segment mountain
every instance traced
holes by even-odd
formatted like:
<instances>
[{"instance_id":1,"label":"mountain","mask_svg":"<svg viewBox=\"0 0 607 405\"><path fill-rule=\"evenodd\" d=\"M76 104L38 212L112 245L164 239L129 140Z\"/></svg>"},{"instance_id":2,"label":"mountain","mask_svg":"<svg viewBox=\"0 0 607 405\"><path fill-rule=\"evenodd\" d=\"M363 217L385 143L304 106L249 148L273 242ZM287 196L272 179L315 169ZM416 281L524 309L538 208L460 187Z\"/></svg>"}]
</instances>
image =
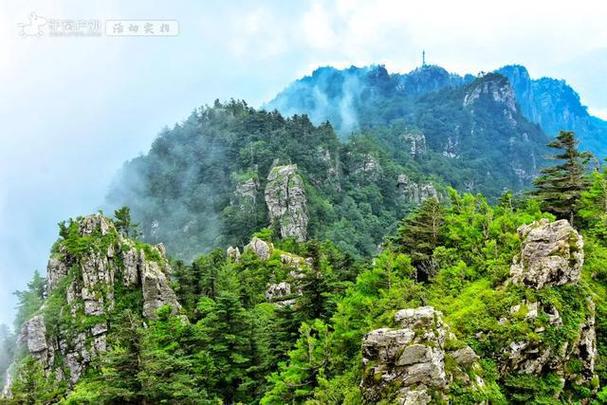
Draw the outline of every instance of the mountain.
<instances>
[{"instance_id":1,"label":"mountain","mask_svg":"<svg viewBox=\"0 0 607 405\"><path fill-rule=\"evenodd\" d=\"M340 136L327 121L314 124L307 115L283 116L279 111L258 110L236 100L197 108L188 119L159 134L148 153L125 163L108 195L108 206L120 207L110 219L101 212L60 223L58 240L51 246L46 278L36 274L25 290L17 292L16 343L2 343L10 356L0 360L6 379L0 403L15 404L307 404L412 404L603 403L607 397L607 172L582 173L585 167L572 146L566 164L549 169L542 194L521 194L544 164L545 144L551 139L538 125L527 120L516 91L529 95L528 115L536 93L499 73L460 77L427 65L408 75L391 75L382 67L321 70L322 87L313 79L295 93L282 92L283 101L297 96L299 105L340 120ZM564 207L572 210L569 220L557 217ZM0 338L10 341L12 334L0 331Z\"/></svg>"},{"instance_id":2,"label":"mountain","mask_svg":"<svg viewBox=\"0 0 607 405\"><path fill-rule=\"evenodd\" d=\"M378 68L349 71L351 77L326 96L327 100L343 97L347 81L367 81L374 85L353 99L352 109L364 102L377 123L341 141L329 123L314 125L305 114L286 118L277 112L256 111L243 102L217 103L211 107L202 107L184 122L160 134L147 154L127 162L109 194L109 206L129 206L147 241L154 243L164 242L170 253L189 260L200 251L224 245L242 245L254 230L269 225L278 233L289 227L276 218L280 212L296 209L302 213L297 233L290 234L299 240L308 238L332 240L348 252L367 256L373 253L395 221L428 196L446 196L446 187L484 193L494 200L507 190L519 191L526 188L544 162L545 146L549 139L519 113L511 87L503 76L493 74L474 79L463 86L462 79L430 66L406 79L387 76L384 68ZM301 196L297 201L284 201L277 206L271 201L280 199L269 188L274 180L275 171L291 173ZM414 96L402 96L403 104L394 103L386 94L400 94L404 85ZM431 84L425 79L434 73L437 79ZM333 71L327 69L321 76L330 77Z\"/></svg>"},{"instance_id":3,"label":"mountain","mask_svg":"<svg viewBox=\"0 0 607 405\"><path fill-rule=\"evenodd\" d=\"M370 126L384 125L399 119L407 120L410 113L418 110L417 101L420 97L446 89L453 89L465 86L474 80L476 76L451 74L439 66L426 65L405 74L395 73L390 74L383 66L353 67L341 70L329 67L319 68L310 75L296 81L290 85L265 106L269 109L276 109L287 116L293 114L308 114L315 124L329 120L343 137L354 131ZM607 122L589 114L586 107L582 105L578 94L563 81L547 78L532 80L524 66L512 65L501 68L495 71L508 78L513 88L521 114L531 122L539 125L546 134L553 137L561 130L571 130L577 133L583 148L591 151L599 157L606 157Z\"/></svg>"},{"instance_id":4,"label":"mountain","mask_svg":"<svg viewBox=\"0 0 607 405\"><path fill-rule=\"evenodd\" d=\"M432 198L399 226L398 236L384 242L383 250L371 260L358 260L330 242L299 242L260 230L243 248L230 246L196 258L191 264L169 260L162 245L148 245L125 235L134 231L125 214L111 219L96 213L60 225L60 237L52 247L46 279L20 294L19 340L3 399L5 403L78 404L150 403L345 404L406 403L589 403L606 395L607 288L604 195L594 194L607 180L606 175L595 173L593 189L584 195L580 209L582 227L576 230L567 222L540 211L537 201L513 201L509 196L493 207L480 195L450 193L450 204L440 204ZM280 197L282 188L300 187L291 168L274 170L270 195ZM412 261L419 249L430 249L431 265L416 267ZM281 224L300 224L302 211L288 208ZM425 281L418 278L420 270L428 272ZM416 239L414 248L402 241Z\"/></svg>"},{"instance_id":5,"label":"mountain","mask_svg":"<svg viewBox=\"0 0 607 405\"><path fill-rule=\"evenodd\" d=\"M264 226L271 227L277 235L289 235L299 240L308 238L333 240L348 252L368 255L375 252L384 235L396 221L427 195L436 195L441 187L440 181L422 173L421 164L408 153L396 159L373 137L364 135L354 136L346 143L340 142L330 124L314 126L306 116L283 117L275 112L258 111L241 102L233 101L199 109L184 122L160 134L147 154L134 159L125 165L109 193L108 204L114 207L128 205L146 240L155 243L163 241L171 254L189 260L202 251L225 245L243 245L253 232ZM297 224L284 224L281 215L294 210L300 213ZM402 138L399 142L406 146L409 140Z\"/></svg>"},{"instance_id":6,"label":"mountain","mask_svg":"<svg viewBox=\"0 0 607 405\"><path fill-rule=\"evenodd\" d=\"M575 131L581 142L582 147L594 153L597 157L602 158L607 157L607 122L589 114L586 106L582 105L578 94L563 80L558 80L550 78L531 79L526 68L519 65L509 65L496 70L509 79L515 91L517 100L524 115L532 122L539 124L548 135L555 136L561 130L568 130Z\"/></svg>"},{"instance_id":7,"label":"mountain","mask_svg":"<svg viewBox=\"0 0 607 405\"><path fill-rule=\"evenodd\" d=\"M405 75L388 73L383 65L358 68L354 66L341 70L331 67L318 68L311 74L289 85L264 107L269 110L275 109L287 116L295 114L307 114L316 125L328 120L336 128L337 132L344 136L363 127L375 124L386 124L395 119L401 118L414 108L414 103L417 97L446 88L455 88L470 82L474 79L470 74L464 77L449 73L441 67L428 65L417 69Z\"/></svg>"}]
</instances>

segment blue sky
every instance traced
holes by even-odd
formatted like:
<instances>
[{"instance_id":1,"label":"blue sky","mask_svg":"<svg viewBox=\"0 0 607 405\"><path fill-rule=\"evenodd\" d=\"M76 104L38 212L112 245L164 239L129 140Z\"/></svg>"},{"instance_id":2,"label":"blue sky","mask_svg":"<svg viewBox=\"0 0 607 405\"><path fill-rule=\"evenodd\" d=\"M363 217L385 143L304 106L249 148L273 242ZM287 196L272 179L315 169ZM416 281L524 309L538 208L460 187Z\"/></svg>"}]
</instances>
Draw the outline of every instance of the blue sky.
<instances>
[{"instance_id":1,"label":"blue sky","mask_svg":"<svg viewBox=\"0 0 607 405\"><path fill-rule=\"evenodd\" d=\"M62 219L95 211L102 205L109 182L124 161L145 152L160 128L185 118L195 107L218 99L243 98L256 107L269 99L291 81L321 65L386 64L389 70L406 72L420 64L421 50L426 48L428 61L459 73L488 71L505 64L519 63L528 67L533 77L548 76L565 79L579 91L583 101L593 112L607 117L607 27L607 3L592 1L510 1L505 6L503 2L477 1L248 1L126 1L88 2L55 0L51 1L5 1L0 4L0 121L2 128L0 135L0 322L10 322L15 302L10 292L23 287L36 268L44 273L49 249L57 234L56 224ZM23 37L17 24L26 23L31 12L48 19L164 19L177 19L181 32L175 37Z\"/></svg>"}]
</instances>

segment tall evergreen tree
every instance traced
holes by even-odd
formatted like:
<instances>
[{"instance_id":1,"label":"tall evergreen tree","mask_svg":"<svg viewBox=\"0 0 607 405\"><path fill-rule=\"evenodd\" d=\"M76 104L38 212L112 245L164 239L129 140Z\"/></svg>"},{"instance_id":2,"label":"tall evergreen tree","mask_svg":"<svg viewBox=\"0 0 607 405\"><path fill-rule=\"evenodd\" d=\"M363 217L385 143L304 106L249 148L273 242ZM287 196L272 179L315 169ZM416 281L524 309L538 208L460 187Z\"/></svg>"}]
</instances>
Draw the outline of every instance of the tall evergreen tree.
<instances>
[{"instance_id":1,"label":"tall evergreen tree","mask_svg":"<svg viewBox=\"0 0 607 405\"><path fill-rule=\"evenodd\" d=\"M573 131L561 131L555 140L548 144L549 147L559 150L551 159L563 162L556 165L543 169L540 176L534 182L536 187L535 194L539 199L543 210L550 212L561 219L568 219L573 225L579 201L583 192L587 187L588 183L584 168L591 156L590 153L578 151L578 142Z\"/></svg>"},{"instance_id":2,"label":"tall evergreen tree","mask_svg":"<svg viewBox=\"0 0 607 405\"><path fill-rule=\"evenodd\" d=\"M398 244L400 250L410 256L413 264L417 270L417 279L426 279L433 274L434 270L432 260L432 254L434 250L440 243L441 231L444 221L444 215L443 210L438 199L433 197L425 200L417 210L402 221L398 229L397 237L392 240Z\"/></svg>"}]
</instances>

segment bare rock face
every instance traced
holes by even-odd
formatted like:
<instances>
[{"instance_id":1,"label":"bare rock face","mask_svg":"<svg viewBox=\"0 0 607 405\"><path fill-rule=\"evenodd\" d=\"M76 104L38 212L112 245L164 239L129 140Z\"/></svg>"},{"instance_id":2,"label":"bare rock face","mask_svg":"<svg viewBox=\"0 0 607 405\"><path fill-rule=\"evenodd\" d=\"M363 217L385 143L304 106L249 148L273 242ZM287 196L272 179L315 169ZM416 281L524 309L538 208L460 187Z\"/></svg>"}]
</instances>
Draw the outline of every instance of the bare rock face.
<instances>
[{"instance_id":1,"label":"bare rock face","mask_svg":"<svg viewBox=\"0 0 607 405\"><path fill-rule=\"evenodd\" d=\"M268 301L273 303L278 306L286 306L295 304L297 297L302 295L301 283L305 276L303 271L313 265L311 258L306 258L290 253L285 252L280 254L280 260L282 265L289 270L287 277L282 281L269 284L266 290L265 296Z\"/></svg>"},{"instance_id":2,"label":"bare rock face","mask_svg":"<svg viewBox=\"0 0 607 405\"><path fill-rule=\"evenodd\" d=\"M117 283L132 290L140 290L143 298L143 306L140 310L144 316L152 319L160 306L169 305L176 314L181 308L171 287L168 277L170 267L162 246L147 246L143 248L134 241L123 237L117 231L112 221L98 214L77 219L71 226L76 226L77 235L69 235L70 241L61 239L56 243L47 267L47 295L58 298L53 305L61 304L60 309L44 305L38 313L24 324L19 340L22 346L41 363L47 375L54 375L58 380L65 379L72 385L76 383L94 357L107 350L107 335L111 328L108 319L114 309ZM50 312L56 317L69 318L69 329L55 331L51 336L45 326L45 315Z\"/></svg>"},{"instance_id":3,"label":"bare rock face","mask_svg":"<svg viewBox=\"0 0 607 405\"><path fill-rule=\"evenodd\" d=\"M226 250L226 254L229 259L234 262L238 262L240 259L241 254L239 249L240 248L231 246Z\"/></svg>"},{"instance_id":4,"label":"bare rock face","mask_svg":"<svg viewBox=\"0 0 607 405\"><path fill-rule=\"evenodd\" d=\"M516 104L516 99L514 91L509 83L506 79L500 77L482 81L469 92L465 96L463 102L463 107L472 107L481 97L488 97L494 102L503 104L508 111L513 112L517 111Z\"/></svg>"},{"instance_id":5,"label":"bare rock face","mask_svg":"<svg viewBox=\"0 0 607 405\"><path fill-rule=\"evenodd\" d=\"M298 241L305 241L307 237L308 214L306 206L307 202L305 194L303 180L297 172L297 165L274 166L270 171L265 191L265 199L268 209L271 223L279 228L281 237L286 238L291 237Z\"/></svg>"},{"instance_id":6,"label":"bare rock face","mask_svg":"<svg viewBox=\"0 0 607 405\"><path fill-rule=\"evenodd\" d=\"M526 302L511 308L512 316L527 311L523 319L531 325L537 325L537 318L541 317L548 320L548 327L536 326L534 332L538 338L531 340L522 340L511 342L504 353L504 358L500 368L503 373L535 374L539 375L548 372L553 372L562 377L563 381L568 380L576 384L582 384L590 382L594 375L594 370L597 353L594 304L588 299L587 306L587 315L577 332L577 337L570 341L565 340L557 347L553 347L545 342L547 327L557 330L564 328L563 322L557 310L549 304L531 303ZM579 362L579 368L572 375L567 369L566 364L573 359ZM510 321L502 318L501 323Z\"/></svg>"},{"instance_id":7,"label":"bare rock face","mask_svg":"<svg viewBox=\"0 0 607 405\"><path fill-rule=\"evenodd\" d=\"M431 402L430 391L447 394L449 382L468 374L462 371L464 368L477 366L478 358L469 347L450 353L446 352L446 342L454 338L442 318L442 314L431 307L420 307L413 309L404 309L395 314L395 320L399 325L399 329L384 328L375 330L365 335L362 348L364 372L361 386L365 403L376 403L382 400L400 404L427 404ZM445 363L445 356L453 357L459 372L452 370L447 373ZM471 381L465 376L468 385L482 384L482 380Z\"/></svg>"},{"instance_id":8,"label":"bare rock face","mask_svg":"<svg viewBox=\"0 0 607 405\"><path fill-rule=\"evenodd\" d=\"M438 193L432 183L417 183L412 180L405 174L400 174L397 179L397 186L403 197L410 203L418 204L431 197L438 198Z\"/></svg>"},{"instance_id":9,"label":"bare rock face","mask_svg":"<svg viewBox=\"0 0 607 405\"><path fill-rule=\"evenodd\" d=\"M168 278L161 266L157 262L149 261L143 265L143 270L141 274L141 278L143 297L143 314L149 318L154 318L158 309L165 305L169 305L175 315L181 307L177 300L176 294L172 289Z\"/></svg>"},{"instance_id":10,"label":"bare rock face","mask_svg":"<svg viewBox=\"0 0 607 405\"><path fill-rule=\"evenodd\" d=\"M252 251L256 255L262 260L268 260L273 252L273 246L272 244L261 239L257 237L253 237L249 243L244 248L244 252Z\"/></svg>"},{"instance_id":11,"label":"bare rock face","mask_svg":"<svg viewBox=\"0 0 607 405\"><path fill-rule=\"evenodd\" d=\"M522 247L520 255L515 256L510 271L512 282L516 284L521 284L531 288L540 289L545 286L551 286L578 283L584 259L582 236L571 226L567 220L559 220L552 223L546 219L542 219L531 224L522 226L517 230L522 241Z\"/></svg>"},{"instance_id":12,"label":"bare rock face","mask_svg":"<svg viewBox=\"0 0 607 405\"><path fill-rule=\"evenodd\" d=\"M530 374L538 375L551 372L561 377L563 384L568 381L574 384L589 384L593 378L597 349L595 325L595 305L589 297L581 310L583 315L576 330L565 324L564 316L569 314L560 312L551 301L531 300L526 299L510 308L509 313L498 321L502 324L515 323L528 330L533 331L534 339L530 339L525 335L520 336L509 343L504 351L500 366L501 373ZM515 256L510 271L512 283L538 290L548 286L575 285L579 282L584 258L582 236L565 220L551 222L543 219L517 229L522 242L520 254ZM573 374L566 365L573 359L579 364ZM551 338L555 334L569 338L560 340L556 346Z\"/></svg>"},{"instance_id":13,"label":"bare rock face","mask_svg":"<svg viewBox=\"0 0 607 405\"><path fill-rule=\"evenodd\" d=\"M236 186L233 197L230 204L237 206L242 211L249 213L255 210L257 202L257 198L260 187L259 183L256 177L250 177L250 178L240 181Z\"/></svg>"},{"instance_id":14,"label":"bare rock face","mask_svg":"<svg viewBox=\"0 0 607 405\"><path fill-rule=\"evenodd\" d=\"M265 294L266 299L270 302L274 302L280 306L290 305L294 303L294 299L289 298L292 294L291 288L291 284L285 281L279 283L271 284L268 287Z\"/></svg>"},{"instance_id":15,"label":"bare rock face","mask_svg":"<svg viewBox=\"0 0 607 405\"><path fill-rule=\"evenodd\" d=\"M53 347L47 343L46 328L44 318L40 315L36 315L24 323L17 341L24 346L32 356L40 361L43 365L47 365L51 363L53 358L54 352Z\"/></svg>"},{"instance_id":16,"label":"bare rock face","mask_svg":"<svg viewBox=\"0 0 607 405\"><path fill-rule=\"evenodd\" d=\"M401 135L400 138L409 148L411 157L417 157L423 155L426 151L426 138L423 133L413 132L408 132Z\"/></svg>"}]
</instances>

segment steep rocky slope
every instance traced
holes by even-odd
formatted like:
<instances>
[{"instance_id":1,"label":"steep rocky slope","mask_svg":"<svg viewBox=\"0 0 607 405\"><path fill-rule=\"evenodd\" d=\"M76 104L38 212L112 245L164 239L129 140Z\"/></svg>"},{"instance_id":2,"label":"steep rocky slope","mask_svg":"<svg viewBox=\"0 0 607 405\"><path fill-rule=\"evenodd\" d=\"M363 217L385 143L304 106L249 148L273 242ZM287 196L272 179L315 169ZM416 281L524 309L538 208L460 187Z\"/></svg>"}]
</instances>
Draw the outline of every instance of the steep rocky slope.
<instances>
[{"instance_id":1,"label":"steep rocky slope","mask_svg":"<svg viewBox=\"0 0 607 405\"><path fill-rule=\"evenodd\" d=\"M99 214L80 218L63 226L61 237L53 247L47 270L47 299L43 306L23 325L18 340L29 356L39 363L45 375L72 386L76 384L91 361L107 350L115 314L129 308L147 318L153 318L160 307L168 305L176 315L181 307L170 285L169 279L171 270L162 245L152 246L136 242L121 235L111 221Z\"/></svg>"},{"instance_id":2,"label":"steep rocky slope","mask_svg":"<svg viewBox=\"0 0 607 405\"><path fill-rule=\"evenodd\" d=\"M507 77L515 90L517 100L523 113L531 122L536 123L549 135L554 136L561 130L574 130L580 139L582 147L591 151L600 158L606 156L607 130L607 122L589 114L587 107L583 105L577 92L564 81L545 77L538 79L531 79L526 68L519 65L509 65L496 70L501 74Z\"/></svg>"}]
</instances>

